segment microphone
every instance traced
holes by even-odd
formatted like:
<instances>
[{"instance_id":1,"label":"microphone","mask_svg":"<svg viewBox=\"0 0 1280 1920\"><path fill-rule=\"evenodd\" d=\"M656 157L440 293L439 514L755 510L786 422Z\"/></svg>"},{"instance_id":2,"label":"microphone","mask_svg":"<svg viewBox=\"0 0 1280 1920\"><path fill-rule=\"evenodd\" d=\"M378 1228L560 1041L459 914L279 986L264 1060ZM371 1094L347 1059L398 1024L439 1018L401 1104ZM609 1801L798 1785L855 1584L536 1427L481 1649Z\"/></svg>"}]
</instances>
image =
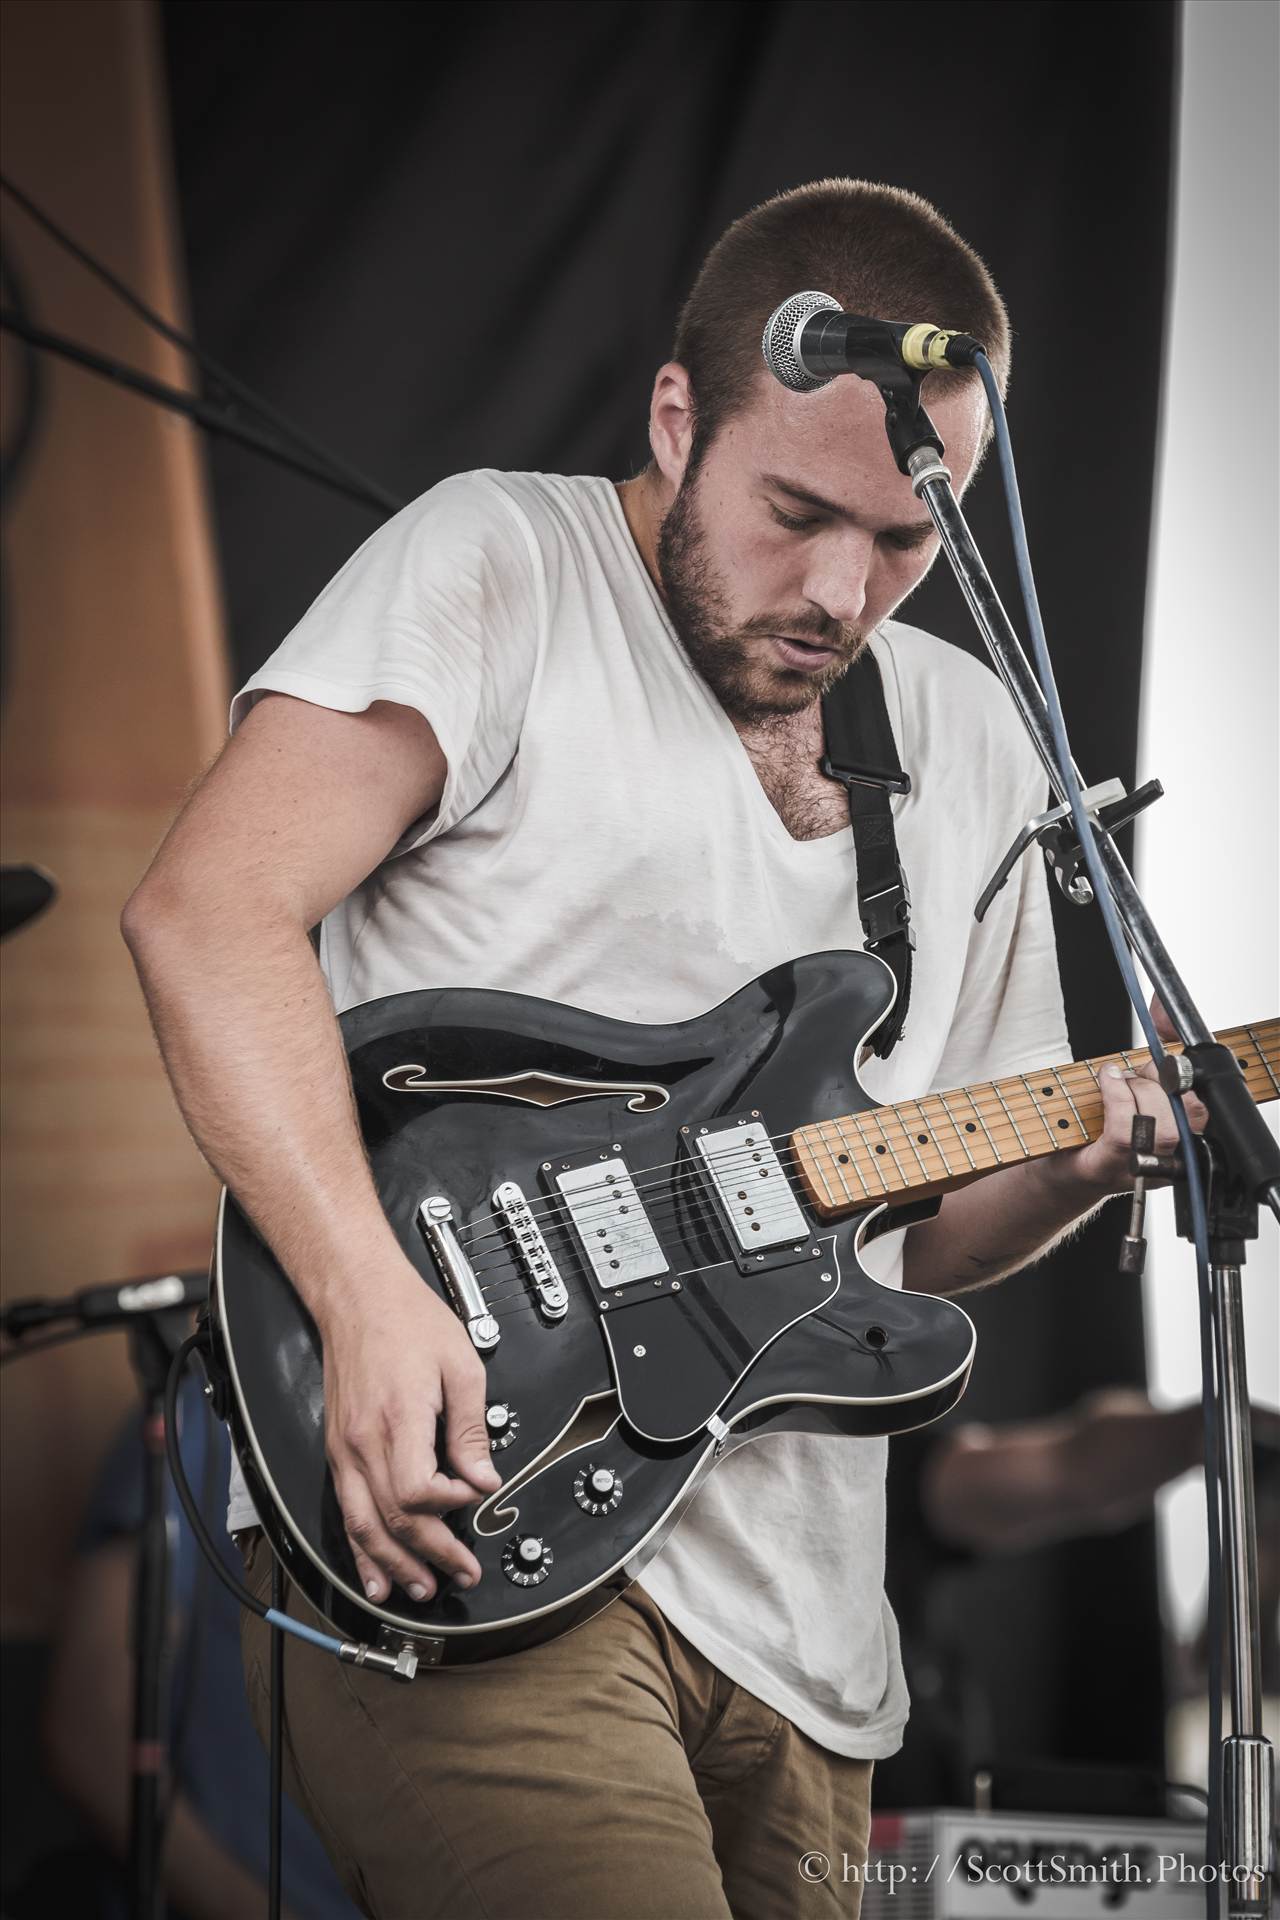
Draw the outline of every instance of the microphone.
<instances>
[{"instance_id":1,"label":"microphone","mask_svg":"<svg viewBox=\"0 0 1280 1920\"><path fill-rule=\"evenodd\" d=\"M67 1297L13 1302L0 1316L0 1331L15 1341L37 1327L64 1320L77 1321L86 1328L122 1325L139 1315L203 1303L208 1297L208 1275L204 1272L178 1273L93 1287Z\"/></svg>"},{"instance_id":2,"label":"microphone","mask_svg":"<svg viewBox=\"0 0 1280 1920\"><path fill-rule=\"evenodd\" d=\"M919 372L973 367L975 355L984 351L980 343L968 334L942 329L930 323L897 323L844 313L832 296L812 290L794 295L780 305L767 321L762 338L762 352L767 369L786 387L795 392L814 391L839 375L850 372L874 379L887 363Z\"/></svg>"}]
</instances>

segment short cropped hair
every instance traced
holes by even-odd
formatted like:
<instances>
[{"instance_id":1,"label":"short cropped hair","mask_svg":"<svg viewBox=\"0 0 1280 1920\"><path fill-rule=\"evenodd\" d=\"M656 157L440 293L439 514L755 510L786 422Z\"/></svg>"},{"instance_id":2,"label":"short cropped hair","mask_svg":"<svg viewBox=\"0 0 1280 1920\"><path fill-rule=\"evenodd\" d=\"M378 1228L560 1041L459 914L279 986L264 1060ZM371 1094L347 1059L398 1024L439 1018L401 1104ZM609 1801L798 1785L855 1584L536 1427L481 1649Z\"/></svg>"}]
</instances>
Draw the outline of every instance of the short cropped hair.
<instances>
[{"instance_id":1,"label":"short cropped hair","mask_svg":"<svg viewBox=\"0 0 1280 1920\"><path fill-rule=\"evenodd\" d=\"M791 295L811 288L831 295L844 311L892 321L926 321L969 333L982 342L1003 389L1007 384L1011 345L1008 315L986 265L928 201L910 191L869 181L833 177L788 190L755 207L732 224L709 252L680 313L671 357L687 370L693 397L695 466L721 425L746 406L762 366L761 339L767 318ZM924 400L977 377L969 372L940 371L925 376Z\"/></svg>"}]
</instances>

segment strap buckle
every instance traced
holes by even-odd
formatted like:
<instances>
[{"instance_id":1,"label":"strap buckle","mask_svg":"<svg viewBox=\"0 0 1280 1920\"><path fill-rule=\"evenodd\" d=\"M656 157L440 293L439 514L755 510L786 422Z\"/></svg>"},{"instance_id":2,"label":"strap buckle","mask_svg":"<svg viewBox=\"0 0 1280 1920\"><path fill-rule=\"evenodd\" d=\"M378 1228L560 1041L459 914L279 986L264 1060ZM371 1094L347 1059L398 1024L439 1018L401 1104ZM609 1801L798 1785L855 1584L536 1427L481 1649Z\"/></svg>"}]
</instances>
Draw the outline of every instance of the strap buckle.
<instances>
[{"instance_id":1,"label":"strap buckle","mask_svg":"<svg viewBox=\"0 0 1280 1920\"><path fill-rule=\"evenodd\" d=\"M867 949L873 951L894 937L902 938L912 950L915 946L915 934L910 922L911 899L906 877L900 870L898 879L889 887L876 894L859 900L859 910Z\"/></svg>"},{"instance_id":2,"label":"strap buckle","mask_svg":"<svg viewBox=\"0 0 1280 1920\"><path fill-rule=\"evenodd\" d=\"M829 754L824 754L818 765L823 775L845 786L860 785L876 787L889 792L906 795L911 793L911 779L905 772L871 767L842 767L833 762Z\"/></svg>"}]
</instances>

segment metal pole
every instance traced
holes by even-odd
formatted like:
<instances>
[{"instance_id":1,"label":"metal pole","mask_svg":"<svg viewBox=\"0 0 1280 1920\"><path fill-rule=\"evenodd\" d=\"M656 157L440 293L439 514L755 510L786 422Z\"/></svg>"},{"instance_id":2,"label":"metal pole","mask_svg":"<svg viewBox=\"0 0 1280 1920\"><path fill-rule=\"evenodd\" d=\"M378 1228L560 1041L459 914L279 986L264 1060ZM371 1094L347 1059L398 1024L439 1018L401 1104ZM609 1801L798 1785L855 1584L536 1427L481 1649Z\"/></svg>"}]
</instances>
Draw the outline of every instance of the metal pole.
<instances>
[{"instance_id":1,"label":"metal pole","mask_svg":"<svg viewBox=\"0 0 1280 1920\"><path fill-rule=\"evenodd\" d=\"M1241 1271L1239 1265L1212 1266L1214 1306L1223 1390L1218 1406L1229 1629L1232 1734L1223 1742L1223 1828L1227 1846L1226 1909L1230 1920L1261 1920L1271 1912L1270 1890L1273 1754L1269 1742L1261 1734L1261 1653L1253 1469L1242 1308Z\"/></svg>"},{"instance_id":2,"label":"metal pole","mask_svg":"<svg viewBox=\"0 0 1280 1920\"><path fill-rule=\"evenodd\" d=\"M1219 1407L1225 1558L1230 1577L1229 1642L1233 1732L1223 1743L1223 1827L1229 1920L1265 1920L1270 1913L1273 1753L1259 1722L1260 1676L1256 1543L1239 1265L1215 1265L1209 1270L1223 1364ZM909 453L906 464L916 495L925 502L962 592L997 669L1019 711L1058 801L1064 801L1047 704L954 495L949 472L932 444ZM1095 841L1122 925L1187 1047L1212 1044L1212 1036L1156 929L1111 835L1095 825ZM1213 1087L1202 1089L1213 1113Z\"/></svg>"}]
</instances>

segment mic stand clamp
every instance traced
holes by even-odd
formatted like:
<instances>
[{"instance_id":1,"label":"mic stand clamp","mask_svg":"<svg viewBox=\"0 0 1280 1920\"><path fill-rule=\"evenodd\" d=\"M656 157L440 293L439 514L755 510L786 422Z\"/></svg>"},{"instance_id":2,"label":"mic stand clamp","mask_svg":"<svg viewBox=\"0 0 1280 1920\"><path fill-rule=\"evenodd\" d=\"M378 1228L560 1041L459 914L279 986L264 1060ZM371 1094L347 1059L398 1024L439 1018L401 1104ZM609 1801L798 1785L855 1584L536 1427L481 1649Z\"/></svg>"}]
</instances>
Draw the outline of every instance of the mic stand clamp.
<instances>
[{"instance_id":1,"label":"mic stand clamp","mask_svg":"<svg viewBox=\"0 0 1280 1920\"><path fill-rule=\"evenodd\" d=\"M1088 906L1095 898L1067 802L1028 820L1008 848L975 906L975 919L981 923L997 892L1003 888L1018 861L1033 841L1038 841L1065 897L1075 905ZM1082 792L1085 807L1109 833L1129 823L1136 815L1164 794L1159 780L1148 780L1129 797L1120 779L1110 779Z\"/></svg>"}]
</instances>

